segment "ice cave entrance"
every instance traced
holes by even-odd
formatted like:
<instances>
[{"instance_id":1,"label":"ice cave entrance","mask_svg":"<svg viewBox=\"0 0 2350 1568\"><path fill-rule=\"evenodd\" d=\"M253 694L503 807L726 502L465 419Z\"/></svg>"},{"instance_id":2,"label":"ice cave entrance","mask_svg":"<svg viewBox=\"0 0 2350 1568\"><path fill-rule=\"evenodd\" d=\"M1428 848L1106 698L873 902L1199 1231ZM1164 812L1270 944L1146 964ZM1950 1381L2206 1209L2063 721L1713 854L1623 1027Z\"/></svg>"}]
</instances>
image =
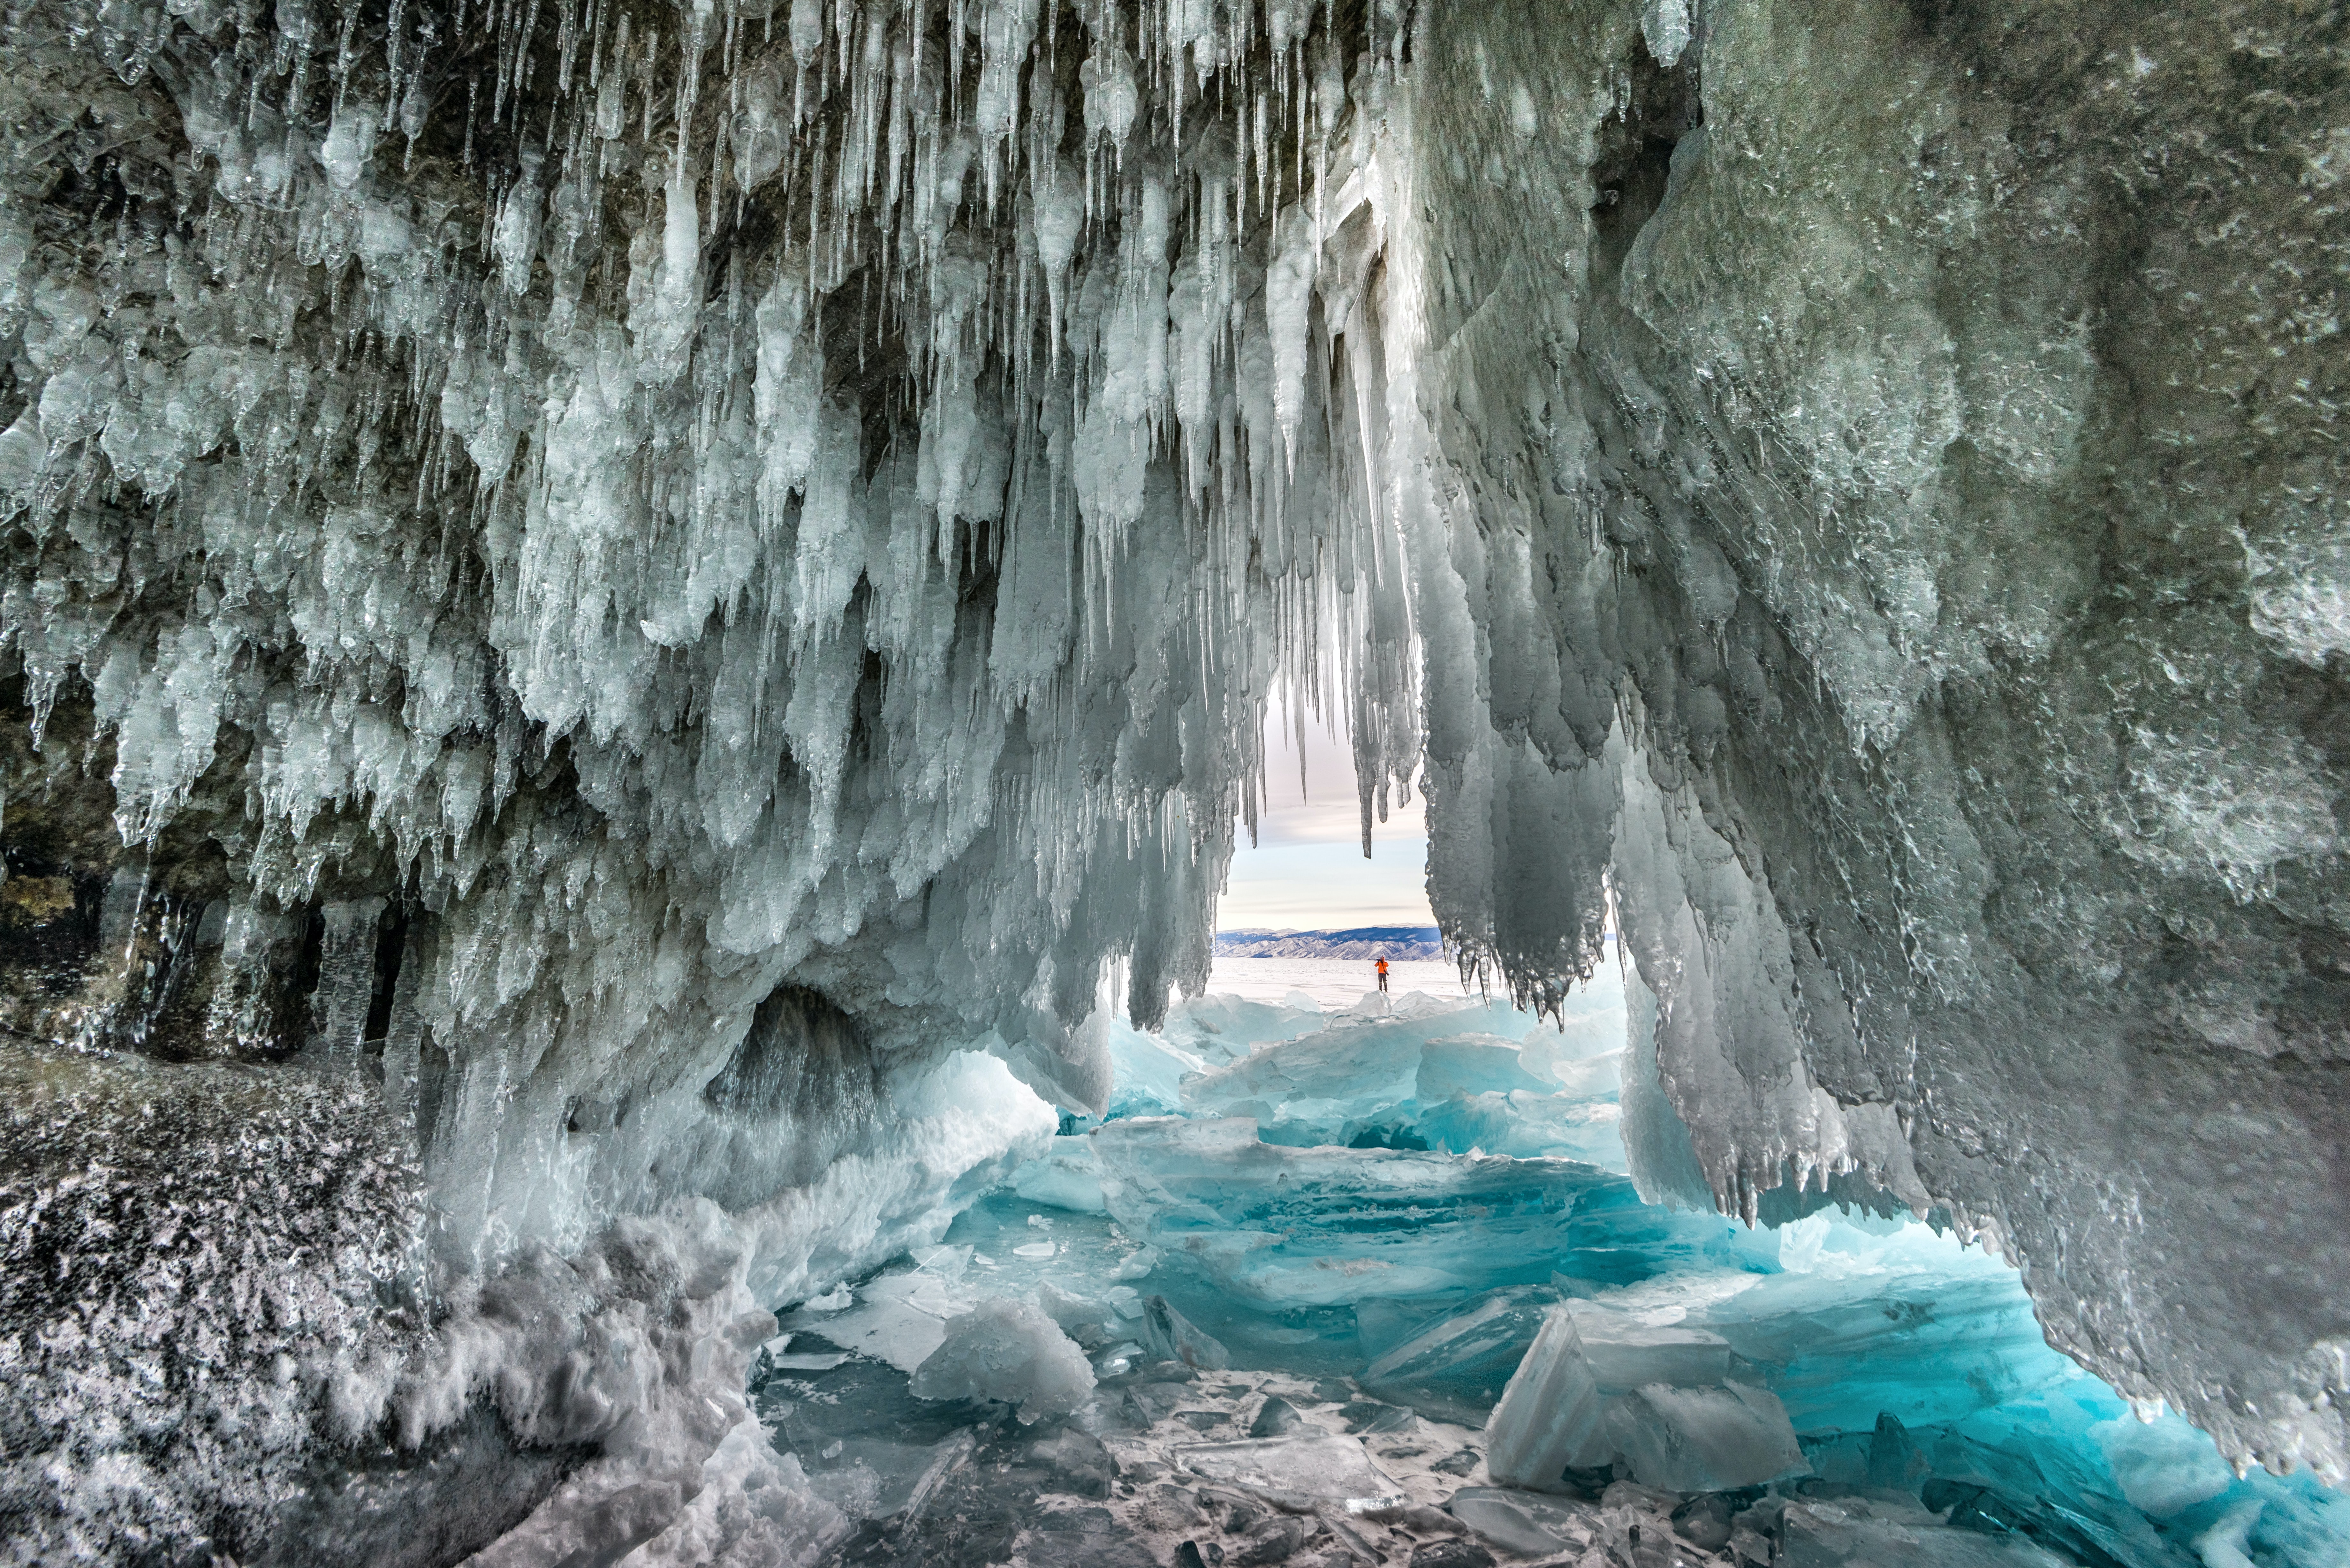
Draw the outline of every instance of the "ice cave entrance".
<instances>
[{"instance_id":1,"label":"ice cave entrance","mask_svg":"<svg viewBox=\"0 0 2350 1568\"><path fill-rule=\"evenodd\" d=\"M2172 1413L2137 1408L2048 1345L2016 1272L1994 1252L1885 1202L1773 1199L1753 1229L1713 1213L1690 1156L1628 1167L1623 1123L1649 1116L1644 1147L1689 1146L1646 1061L1627 1061L1632 1014L1656 1003L1622 966L1607 965L1549 1021L1471 991L1433 945L1409 827L1381 836L1380 853L1409 860L1401 906L1357 864L1353 808L1268 800L1256 846L1241 850L1208 995L1175 1005L1161 1033L1113 1025L1116 1089L1103 1118L1064 1111L1049 1151L964 1210L935 1242L779 1309L779 1331L754 1360L751 1402L775 1446L838 1514L829 1562L881 1563L1263 1564L1659 1568L1667 1563L2142 1568L2350 1563L2350 1504L2305 1476L2234 1475L2206 1436ZM1370 983L1379 951L1391 956L1389 993Z\"/></svg>"}]
</instances>

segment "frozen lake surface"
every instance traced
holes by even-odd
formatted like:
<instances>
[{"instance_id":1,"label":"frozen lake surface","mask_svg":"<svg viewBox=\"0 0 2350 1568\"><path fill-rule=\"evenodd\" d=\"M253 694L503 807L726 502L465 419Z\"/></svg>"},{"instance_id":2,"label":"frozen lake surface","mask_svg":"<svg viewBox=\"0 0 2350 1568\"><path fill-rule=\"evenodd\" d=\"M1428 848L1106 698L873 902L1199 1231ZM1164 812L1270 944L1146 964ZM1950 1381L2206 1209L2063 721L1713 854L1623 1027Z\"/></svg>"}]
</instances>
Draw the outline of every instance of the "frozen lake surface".
<instances>
[{"instance_id":1,"label":"frozen lake surface","mask_svg":"<svg viewBox=\"0 0 2350 1568\"><path fill-rule=\"evenodd\" d=\"M1467 996L1445 964L1397 964L1389 997L1364 996L1364 963L1278 959L1226 961L1209 996L1176 1005L1160 1033L1112 1029L1117 1083L1107 1121L1068 1115L1050 1147L906 1257L788 1307L752 1373L751 1398L818 1563L1099 1568L1243 1564L1691 1568L2345 1568L2350 1508L2309 1478L2234 1477L2205 1436L2174 1416L2141 1424L2114 1390L2049 1347L2012 1269L1908 1215L1825 1210L1774 1228L1642 1201L1625 1172L1625 996L1612 966L1568 1001L1564 1028Z\"/></svg>"},{"instance_id":2,"label":"frozen lake surface","mask_svg":"<svg viewBox=\"0 0 2350 1568\"><path fill-rule=\"evenodd\" d=\"M1371 962L1349 960L1218 957L1211 967L1209 993L1236 995L1251 1001L1279 1002L1292 990L1302 991L1326 1010L1348 1009L1376 987L1376 975ZM1456 967L1444 961L1410 961L1390 963L1390 994L1398 998L1416 990L1450 1001L1475 994L1463 988Z\"/></svg>"}]
</instances>

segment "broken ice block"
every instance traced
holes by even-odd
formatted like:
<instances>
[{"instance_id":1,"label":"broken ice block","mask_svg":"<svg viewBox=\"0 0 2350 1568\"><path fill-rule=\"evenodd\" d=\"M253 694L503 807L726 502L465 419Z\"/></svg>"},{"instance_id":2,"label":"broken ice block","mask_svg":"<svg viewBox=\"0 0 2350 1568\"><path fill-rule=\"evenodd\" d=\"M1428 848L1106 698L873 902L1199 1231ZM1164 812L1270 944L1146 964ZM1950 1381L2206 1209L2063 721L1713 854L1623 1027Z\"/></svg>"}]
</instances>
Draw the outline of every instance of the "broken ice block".
<instances>
[{"instance_id":1,"label":"broken ice block","mask_svg":"<svg viewBox=\"0 0 2350 1568\"><path fill-rule=\"evenodd\" d=\"M1012 1179L1014 1190L1024 1199L1066 1210L1104 1212L1099 1166L1089 1137L1055 1136L1046 1154L1020 1167Z\"/></svg>"},{"instance_id":2,"label":"broken ice block","mask_svg":"<svg viewBox=\"0 0 2350 1568\"><path fill-rule=\"evenodd\" d=\"M1061 1328L1076 1336L1080 1329L1088 1326L1099 1327L1108 1324L1113 1314L1108 1303L1066 1290L1049 1280L1040 1283L1037 1289L1037 1303Z\"/></svg>"},{"instance_id":3,"label":"broken ice block","mask_svg":"<svg viewBox=\"0 0 2350 1568\"><path fill-rule=\"evenodd\" d=\"M1207 1056L1196 1053L1177 1037L1177 1019L1170 1015L1167 1033L1158 1035L1148 1034L1118 1019L1108 1023L1107 1041L1114 1085L1106 1108L1107 1118L1169 1114L1181 1110L1181 1081L1230 1058L1230 1049ZM1234 1047L1243 1054L1248 1048L1246 1039L1235 1039Z\"/></svg>"},{"instance_id":4,"label":"broken ice block","mask_svg":"<svg viewBox=\"0 0 2350 1568\"><path fill-rule=\"evenodd\" d=\"M1851 1498L1790 1504L1782 1515L1782 1541L1777 1568L1877 1568L1880 1564L1909 1568L2061 1568L2065 1562L2019 1533L1994 1535L1946 1526L1937 1517L1915 1506L1877 1499Z\"/></svg>"},{"instance_id":5,"label":"broken ice block","mask_svg":"<svg viewBox=\"0 0 2350 1568\"><path fill-rule=\"evenodd\" d=\"M1555 1086L1534 1075L1522 1064L1519 1045L1502 1037L1479 1034L1456 1034L1430 1041L1421 1047L1415 1087L1418 1099L1435 1102L1456 1095L1506 1094L1515 1091L1546 1093Z\"/></svg>"},{"instance_id":6,"label":"broken ice block","mask_svg":"<svg viewBox=\"0 0 2350 1568\"><path fill-rule=\"evenodd\" d=\"M1413 1303L1396 1303L1392 1316L1371 1302L1357 1306L1357 1326L1365 1349L1377 1355L1359 1377L1365 1387L1408 1404L1424 1415L1471 1426L1482 1425L1558 1298L1548 1286L1514 1286L1457 1303L1432 1322L1428 1309L1409 1313Z\"/></svg>"},{"instance_id":7,"label":"broken ice block","mask_svg":"<svg viewBox=\"0 0 2350 1568\"><path fill-rule=\"evenodd\" d=\"M1118 1464L1098 1438L1073 1425L1054 1438L1039 1441L1031 1448L1031 1457L1051 1468L1061 1488L1076 1495L1099 1498L1109 1496L1118 1472Z\"/></svg>"},{"instance_id":8,"label":"broken ice block","mask_svg":"<svg viewBox=\"0 0 2350 1568\"><path fill-rule=\"evenodd\" d=\"M910 1391L923 1399L976 1398L1014 1405L1023 1424L1076 1410L1095 1387L1095 1374L1079 1348L1041 1309L1024 1303L989 1298L949 1325L942 1342L915 1370Z\"/></svg>"},{"instance_id":9,"label":"broken ice block","mask_svg":"<svg viewBox=\"0 0 2350 1568\"><path fill-rule=\"evenodd\" d=\"M1231 1357L1224 1345L1183 1317L1162 1295L1153 1295L1145 1302L1138 1334L1145 1348L1157 1359L1180 1362L1197 1370L1220 1370L1231 1366Z\"/></svg>"},{"instance_id":10,"label":"broken ice block","mask_svg":"<svg viewBox=\"0 0 2350 1568\"><path fill-rule=\"evenodd\" d=\"M1244 1490L1284 1507L1392 1496L1399 1491L1394 1482L1374 1466L1358 1440L1306 1426L1280 1438L1179 1447L1172 1451L1179 1463L1197 1476Z\"/></svg>"},{"instance_id":11,"label":"broken ice block","mask_svg":"<svg viewBox=\"0 0 2350 1568\"><path fill-rule=\"evenodd\" d=\"M1730 1345L1720 1334L1683 1323L1655 1324L1588 1301L1575 1301L1567 1308L1575 1316L1577 1337L1596 1385L1606 1393L1623 1393L1656 1382L1684 1387L1713 1386L1725 1383L1736 1369Z\"/></svg>"},{"instance_id":12,"label":"broken ice block","mask_svg":"<svg viewBox=\"0 0 2350 1568\"><path fill-rule=\"evenodd\" d=\"M1274 1438L1296 1429L1305 1424L1302 1417L1291 1403L1276 1395L1266 1398L1253 1421L1249 1436L1257 1438Z\"/></svg>"},{"instance_id":13,"label":"broken ice block","mask_svg":"<svg viewBox=\"0 0 2350 1568\"><path fill-rule=\"evenodd\" d=\"M812 1330L838 1346L879 1359L910 1374L936 1350L945 1336L947 1321L968 1311L972 1298L952 1280L927 1267L875 1277L854 1294L845 1283L829 1296L807 1303L783 1320L789 1328ZM931 1254L960 1266L968 1260L960 1249Z\"/></svg>"},{"instance_id":14,"label":"broken ice block","mask_svg":"<svg viewBox=\"0 0 2350 1568\"><path fill-rule=\"evenodd\" d=\"M1542 1557L1580 1547L1589 1542L1594 1531L1586 1521L1589 1511L1524 1492L1497 1488L1466 1488L1454 1494L1448 1506L1452 1514L1484 1541L1523 1556Z\"/></svg>"},{"instance_id":15,"label":"broken ice block","mask_svg":"<svg viewBox=\"0 0 2350 1568\"><path fill-rule=\"evenodd\" d=\"M1177 1051L1193 1054L1211 1065L1219 1065L1247 1055L1259 1044L1288 1040L1324 1029L1326 1022L1322 1009L1303 992L1292 991L1282 1005L1254 1002L1232 994L1212 993L1179 1002L1170 1006L1159 1040Z\"/></svg>"},{"instance_id":16,"label":"broken ice block","mask_svg":"<svg viewBox=\"0 0 2350 1568\"><path fill-rule=\"evenodd\" d=\"M1564 1305L1553 1308L1487 1423L1487 1471L1502 1485L1559 1490L1565 1469L1593 1464L1593 1451L1606 1445L1606 1407L1585 1356L1573 1314Z\"/></svg>"},{"instance_id":17,"label":"broken ice block","mask_svg":"<svg viewBox=\"0 0 2350 1568\"><path fill-rule=\"evenodd\" d=\"M1783 1405L1769 1392L1734 1383L1719 1388L1681 1388L1654 1383L1609 1401L1606 1423L1608 1438L1644 1485L1684 1492L1726 1490L1809 1471Z\"/></svg>"}]
</instances>

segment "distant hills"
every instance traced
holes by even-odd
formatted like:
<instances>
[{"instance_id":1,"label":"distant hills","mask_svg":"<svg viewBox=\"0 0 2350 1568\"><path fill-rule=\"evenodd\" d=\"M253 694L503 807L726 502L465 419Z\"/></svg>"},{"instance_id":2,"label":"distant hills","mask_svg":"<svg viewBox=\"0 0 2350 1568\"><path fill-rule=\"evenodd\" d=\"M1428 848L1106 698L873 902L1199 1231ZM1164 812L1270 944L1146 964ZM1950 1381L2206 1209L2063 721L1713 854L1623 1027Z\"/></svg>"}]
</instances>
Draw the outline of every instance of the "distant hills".
<instances>
[{"instance_id":1,"label":"distant hills","mask_svg":"<svg viewBox=\"0 0 2350 1568\"><path fill-rule=\"evenodd\" d=\"M1314 931L1245 929L1219 932L1213 940L1217 958L1271 958L1355 960L1367 961L1383 955L1391 961L1436 960L1445 957L1438 929L1433 926L1378 926Z\"/></svg>"}]
</instances>

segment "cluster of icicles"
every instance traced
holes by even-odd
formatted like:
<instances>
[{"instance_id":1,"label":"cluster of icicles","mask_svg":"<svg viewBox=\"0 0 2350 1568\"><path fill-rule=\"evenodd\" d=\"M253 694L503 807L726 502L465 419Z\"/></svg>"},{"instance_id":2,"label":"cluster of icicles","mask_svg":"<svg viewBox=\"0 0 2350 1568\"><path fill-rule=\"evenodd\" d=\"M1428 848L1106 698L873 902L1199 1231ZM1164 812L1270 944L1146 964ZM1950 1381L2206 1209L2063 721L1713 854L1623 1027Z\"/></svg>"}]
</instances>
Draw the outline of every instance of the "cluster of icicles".
<instances>
[{"instance_id":1,"label":"cluster of icicles","mask_svg":"<svg viewBox=\"0 0 2350 1568\"><path fill-rule=\"evenodd\" d=\"M157 843L240 730L250 900L226 920L228 951L254 955L363 862L436 910L417 1014L448 1039L490 1032L526 1063L565 1041L606 1058L682 1015L740 1023L778 978L830 952L864 990L1057 1045L1126 957L1139 1017L1205 973L1210 912L1233 829L1260 790L1259 715L1284 688L1305 704L1351 699L1367 821L1419 753L1409 605L1378 466L1386 419L1374 308L1401 25L1388 16L1352 61L1308 0L1046 7L1033 0L796 0L787 13L529 1L447 16L395 3L385 32L328 7L280 0L272 33L213 4L145 14L109 5L24 50L23 108L97 55L119 83L162 83L182 121L133 128L120 156L181 187L79 234L21 202L0 211L0 286L40 380L0 446L0 493L39 551L0 607L39 713L78 670L115 744L118 822L127 844Z\"/></svg>"}]
</instances>

